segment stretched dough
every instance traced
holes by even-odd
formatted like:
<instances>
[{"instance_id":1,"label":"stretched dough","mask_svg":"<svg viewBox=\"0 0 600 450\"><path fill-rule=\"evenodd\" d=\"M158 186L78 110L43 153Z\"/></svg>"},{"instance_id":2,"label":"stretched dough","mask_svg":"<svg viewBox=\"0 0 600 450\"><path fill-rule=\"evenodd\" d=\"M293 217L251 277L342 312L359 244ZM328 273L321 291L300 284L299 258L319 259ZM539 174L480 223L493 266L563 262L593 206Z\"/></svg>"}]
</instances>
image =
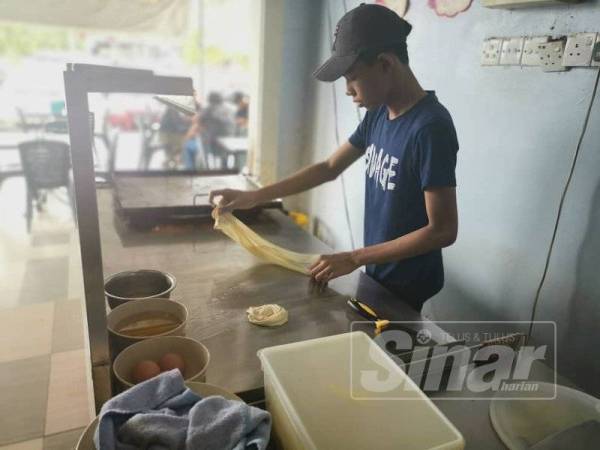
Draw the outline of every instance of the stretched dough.
<instances>
[{"instance_id":1,"label":"stretched dough","mask_svg":"<svg viewBox=\"0 0 600 450\"><path fill-rule=\"evenodd\" d=\"M319 255L313 254L307 254L290 251L274 244L263 238L230 213L218 214L217 209L214 209L212 215L215 220L214 228L221 231L233 240L238 243L252 254L269 262L301 273L305 275L309 275L308 267L318 260Z\"/></svg>"},{"instance_id":2,"label":"stretched dough","mask_svg":"<svg viewBox=\"0 0 600 450\"><path fill-rule=\"evenodd\" d=\"M263 326L279 326L285 324L288 320L288 312L281 306L274 304L265 305L247 308L248 320L252 323Z\"/></svg>"}]
</instances>

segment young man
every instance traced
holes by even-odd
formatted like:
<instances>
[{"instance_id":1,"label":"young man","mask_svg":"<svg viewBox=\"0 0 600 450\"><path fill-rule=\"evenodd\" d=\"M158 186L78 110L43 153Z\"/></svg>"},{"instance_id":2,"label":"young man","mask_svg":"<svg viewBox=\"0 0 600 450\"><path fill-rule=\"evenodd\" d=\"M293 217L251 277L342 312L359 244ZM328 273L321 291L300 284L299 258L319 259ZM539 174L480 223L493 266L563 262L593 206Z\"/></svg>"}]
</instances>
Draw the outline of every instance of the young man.
<instances>
[{"instance_id":1,"label":"young man","mask_svg":"<svg viewBox=\"0 0 600 450\"><path fill-rule=\"evenodd\" d=\"M342 76L346 78L347 93L357 104L368 109L365 117L352 136L325 161L310 166L281 181L255 191L219 190L211 192L210 199L221 195L219 207L223 212L251 207L266 200L298 193L334 179L364 154L366 158L366 186L364 224L364 247L353 251L324 255L310 268L313 278L321 283L351 272L364 265L368 274L415 308L420 311L424 302L442 288L444 280L441 249L452 244L456 239L458 224L455 191L455 168L458 143L451 117L433 93L422 89L408 65L406 42L411 26L385 6L362 4L349 12L338 22L332 56L314 74L321 81L333 81Z\"/></svg>"}]
</instances>

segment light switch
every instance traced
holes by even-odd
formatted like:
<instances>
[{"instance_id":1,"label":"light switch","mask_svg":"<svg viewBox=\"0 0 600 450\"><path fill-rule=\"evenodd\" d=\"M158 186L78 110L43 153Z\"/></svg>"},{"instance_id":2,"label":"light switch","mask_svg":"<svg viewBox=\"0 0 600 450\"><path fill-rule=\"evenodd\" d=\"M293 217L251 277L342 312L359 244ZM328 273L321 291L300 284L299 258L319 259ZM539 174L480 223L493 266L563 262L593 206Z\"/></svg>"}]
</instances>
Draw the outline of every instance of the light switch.
<instances>
[{"instance_id":1,"label":"light switch","mask_svg":"<svg viewBox=\"0 0 600 450\"><path fill-rule=\"evenodd\" d=\"M523 37L512 37L510 38L504 38L502 43L500 61L500 65L520 65L523 47L524 39Z\"/></svg>"}]
</instances>

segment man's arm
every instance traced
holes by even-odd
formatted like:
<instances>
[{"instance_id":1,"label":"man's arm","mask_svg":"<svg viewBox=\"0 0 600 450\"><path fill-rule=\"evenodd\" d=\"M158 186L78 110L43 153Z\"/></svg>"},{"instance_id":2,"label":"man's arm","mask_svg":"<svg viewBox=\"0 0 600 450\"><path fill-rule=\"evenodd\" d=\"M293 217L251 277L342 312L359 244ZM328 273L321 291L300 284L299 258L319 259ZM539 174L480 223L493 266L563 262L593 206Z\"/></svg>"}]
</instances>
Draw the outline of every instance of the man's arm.
<instances>
[{"instance_id":1,"label":"man's arm","mask_svg":"<svg viewBox=\"0 0 600 450\"><path fill-rule=\"evenodd\" d=\"M458 227L458 220L455 187L439 187L424 190L424 195L429 224L410 233L393 240L359 249L352 252L345 252L329 255L324 255L310 268L312 276L319 282L325 282L329 280L351 272L362 265L373 264L379 264L402 260L422 254L451 245L456 239Z\"/></svg>"},{"instance_id":2,"label":"man's arm","mask_svg":"<svg viewBox=\"0 0 600 450\"><path fill-rule=\"evenodd\" d=\"M266 201L299 193L335 179L348 167L361 156L363 152L346 141L326 160L307 167L280 181L254 191L243 191L231 189L213 190L208 197L211 204L216 196L222 196L218 206L220 212L229 212L235 209L246 209Z\"/></svg>"}]
</instances>

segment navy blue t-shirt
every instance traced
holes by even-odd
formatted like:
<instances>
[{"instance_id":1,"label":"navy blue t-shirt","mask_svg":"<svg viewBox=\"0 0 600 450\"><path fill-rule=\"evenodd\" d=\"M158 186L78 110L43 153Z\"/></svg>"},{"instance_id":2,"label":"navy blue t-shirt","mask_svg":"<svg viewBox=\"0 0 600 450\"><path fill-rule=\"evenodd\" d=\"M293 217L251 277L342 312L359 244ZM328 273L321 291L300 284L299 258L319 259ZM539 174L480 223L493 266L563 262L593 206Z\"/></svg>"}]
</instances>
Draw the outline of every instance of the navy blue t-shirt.
<instances>
[{"instance_id":1,"label":"navy blue t-shirt","mask_svg":"<svg viewBox=\"0 0 600 450\"><path fill-rule=\"evenodd\" d=\"M381 106L368 112L349 140L354 147L365 151L366 171L366 184L364 230L364 246L378 244L395 239L427 225L428 221L423 191L430 187L456 186L455 172L458 144L456 133L450 114L439 102L434 92L429 92L406 113L392 120L388 118L387 106ZM397 262L367 266L367 273L401 298L419 310L424 302L442 288L444 281L441 249Z\"/></svg>"}]
</instances>

